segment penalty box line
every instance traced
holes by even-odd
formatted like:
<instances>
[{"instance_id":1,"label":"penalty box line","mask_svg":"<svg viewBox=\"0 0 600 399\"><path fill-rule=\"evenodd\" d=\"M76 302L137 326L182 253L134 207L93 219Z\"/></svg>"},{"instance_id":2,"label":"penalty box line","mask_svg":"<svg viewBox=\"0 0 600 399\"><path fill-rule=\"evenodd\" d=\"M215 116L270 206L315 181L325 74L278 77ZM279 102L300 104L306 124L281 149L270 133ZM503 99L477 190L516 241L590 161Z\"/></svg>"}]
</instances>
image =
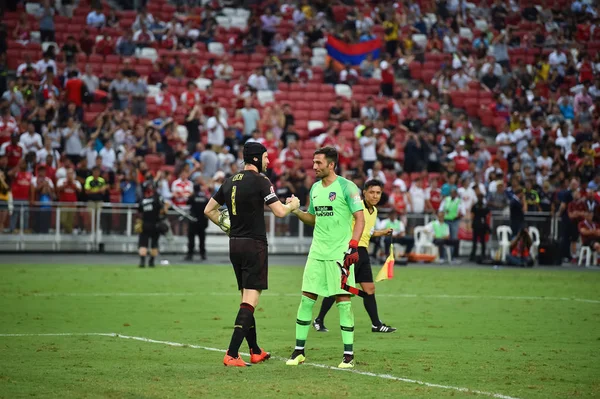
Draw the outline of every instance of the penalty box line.
<instances>
[{"instance_id":1,"label":"penalty box line","mask_svg":"<svg viewBox=\"0 0 600 399\"><path fill-rule=\"evenodd\" d=\"M305 362L303 365L317 368L347 372L359 375L384 379L402 382L424 386L480 395L500 399L519 399L519 398L498 393L484 391L461 387L433 383L386 374L382 374L351 369L343 369L322 364ZM175 347L186 347L196 349L201 349L214 352L225 353L226 350L198 345L159 340L143 337L123 335L116 333L48 333L30 334L22 333L10 334L0 334L0 337L41 337L64 336L98 336L119 338L124 339L165 345ZM271 356L270 358L286 362L287 358L276 356ZM247 353L239 352L244 355L249 356Z\"/></svg>"}]
</instances>

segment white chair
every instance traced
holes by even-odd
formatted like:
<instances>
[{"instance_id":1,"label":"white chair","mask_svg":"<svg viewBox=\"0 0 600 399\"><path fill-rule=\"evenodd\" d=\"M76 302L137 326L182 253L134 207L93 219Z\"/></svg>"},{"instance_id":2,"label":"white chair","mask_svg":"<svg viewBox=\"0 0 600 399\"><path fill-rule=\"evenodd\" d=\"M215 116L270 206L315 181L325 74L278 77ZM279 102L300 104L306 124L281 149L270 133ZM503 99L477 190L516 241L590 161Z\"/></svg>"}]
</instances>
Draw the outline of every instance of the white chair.
<instances>
[{"instance_id":1,"label":"white chair","mask_svg":"<svg viewBox=\"0 0 600 399\"><path fill-rule=\"evenodd\" d=\"M204 78L197 78L194 82L199 89L202 90L206 90L207 87L212 85L212 80Z\"/></svg>"},{"instance_id":2,"label":"white chair","mask_svg":"<svg viewBox=\"0 0 600 399\"><path fill-rule=\"evenodd\" d=\"M423 34L413 34L412 37L412 41L420 48L425 48L427 45L427 36Z\"/></svg>"},{"instance_id":3,"label":"white chair","mask_svg":"<svg viewBox=\"0 0 600 399\"><path fill-rule=\"evenodd\" d=\"M539 249L540 243L540 234L539 230L535 227L531 226L527 228L532 239L532 245L530 251L534 260L537 260L538 256Z\"/></svg>"},{"instance_id":4,"label":"white chair","mask_svg":"<svg viewBox=\"0 0 600 399\"><path fill-rule=\"evenodd\" d=\"M96 44L97 43L105 38L104 37L103 35L97 35L95 39Z\"/></svg>"},{"instance_id":5,"label":"white chair","mask_svg":"<svg viewBox=\"0 0 600 399\"><path fill-rule=\"evenodd\" d=\"M33 3L26 3L25 5L26 13L32 15L36 16L39 15L41 9L41 5L39 3L35 3L31 2Z\"/></svg>"},{"instance_id":6,"label":"white chair","mask_svg":"<svg viewBox=\"0 0 600 399\"><path fill-rule=\"evenodd\" d=\"M230 17L226 16L217 16L216 19L218 25L226 29L229 29L231 25L231 22Z\"/></svg>"},{"instance_id":7,"label":"white chair","mask_svg":"<svg viewBox=\"0 0 600 399\"><path fill-rule=\"evenodd\" d=\"M225 50L223 44L219 42L210 42L208 45L208 49L209 53L211 53L219 55L223 55L225 52Z\"/></svg>"},{"instance_id":8,"label":"white chair","mask_svg":"<svg viewBox=\"0 0 600 399\"><path fill-rule=\"evenodd\" d=\"M415 242L414 251L418 254L428 254L426 253L435 254L437 247L434 245L429 232L428 233L424 226L416 226L413 233Z\"/></svg>"},{"instance_id":9,"label":"white chair","mask_svg":"<svg viewBox=\"0 0 600 399\"><path fill-rule=\"evenodd\" d=\"M46 52L49 46L54 46L55 54L57 54L60 52L60 48L56 42L44 42L41 44L42 52Z\"/></svg>"},{"instance_id":10,"label":"white chair","mask_svg":"<svg viewBox=\"0 0 600 399\"><path fill-rule=\"evenodd\" d=\"M30 38L32 42L39 43L41 42L41 32L39 31L31 31L30 34Z\"/></svg>"},{"instance_id":11,"label":"white chair","mask_svg":"<svg viewBox=\"0 0 600 399\"><path fill-rule=\"evenodd\" d=\"M246 29L247 27L247 18L240 16L232 16L230 20L230 27L234 28L238 28L242 30Z\"/></svg>"},{"instance_id":12,"label":"white chair","mask_svg":"<svg viewBox=\"0 0 600 399\"><path fill-rule=\"evenodd\" d=\"M497 231L497 235L498 239L499 249L501 252L501 258L502 262L505 262L506 256L510 251L510 242L511 242L510 238L512 235L512 229L508 226L498 226Z\"/></svg>"},{"instance_id":13,"label":"white chair","mask_svg":"<svg viewBox=\"0 0 600 399\"><path fill-rule=\"evenodd\" d=\"M309 132L315 129L325 128L324 127L324 122L315 120L310 120L309 122L308 120L307 127Z\"/></svg>"},{"instance_id":14,"label":"white chair","mask_svg":"<svg viewBox=\"0 0 600 399\"><path fill-rule=\"evenodd\" d=\"M158 58L158 53L156 49L148 47L146 47L136 50L136 54L138 58L142 58L151 60L153 62L157 60Z\"/></svg>"},{"instance_id":15,"label":"white chair","mask_svg":"<svg viewBox=\"0 0 600 399\"><path fill-rule=\"evenodd\" d=\"M243 17L247 20L250 16L250 11L246 9L241 8L237 8L236 11L236 15L239 17Z\"/></svg>"},{"instance_id":16,"label":"white chair","mask_svg":"<svg viewBox=\"0 0 600 399\"><path fill-rule=\"evenodd\" d=\"M224 15L230 17L236 15L237 12L235 8L227 7L226 7L221 10Z\"/></svg>"},{"instance_id":17,"label":"white chair","mask_svg":"<svg viewBox=\"0 0 600 399\"><path fill-rule=\"evenodd\" d=\"M459 31L459 35L461 38L465 38L472 42L473 38L473 32L468 28L461 27Z\"/></svg>"},{"instance_id":18,"label":"white chair","mask_svg":"<svg viewBox=\"0 0 600 399\"><path fill-rule=\"evenodd\" d=\"M268 90L260 90L258 91L257 92L257 98L260 104L263 106L267 103L270 103L275 101L274 95L272 91Z\"/></svg>"},{"instance_id":19,"label":"white chair","mask_svg":"<svg viewBox=\"0 0 600 399\"><path fill-rule=\"evenodd\" d=\"M488 27L487 21L483 19L479 19L475 20L475 28L481 31L487 31Z\"/></svg>"},{"instance_id":20,"label":"white chair","mask_svg":"<svg viewBox=\"0 0 600 399\"><path fill-rule=\"evenodd\" d=\"M320 56L324 57L328 54L326 49L321 47L314 47L312 51L313 56Z\"/></svg>"},{"instance_id":21,"label":"white chair","mask_svg":"<svg viewBox=\"0 0 600 399\"><path fill-rule=\"evenodd\" d=\"M337 96L340 96L345 97L349 99L352 97L352 90L350 86L345 84L336 84L335 87L335 92Z\"/></svg>"},{"instance_id":22,"label":"white chair","mask_svg":"<svg viewBox=\"0 0 600 399\"><path fill-rule=\"evenodd\" d=\"M319 55L317 56L312 56L311 59L311 66L315 67L319 67L321 68L326 66L326 57L324 56Z\"/></svg>"},{"instance_id":23,"label":"white chair","mask_svg":"<svg viewBox=\"0 0 600 399\"><path fill-rule=\"evenodd\" d=\"M595 266L597 265L598 257L598 253L591 251L593 250L588 246L582 246L580 250L579 258L578 262L578 266L581 266L584 259L585 259L585 266L588 267L592 267L591 263L592 259L593 258L593 265ZM593 252L593 257L592 256L592 252Z\"/></svg>"},{"instance_id":24,"label":"white chair","mask_svg":"<svg viewBox=\"0 0 600 399\"><path fill-rule=\"evenodd\" d=\"M186 127L182 125L178 125L176 129L177 134L183 142L187 142L188 132L187 128Z\"/></svg>"},{"instance_id":25,"label":"white chair","mask_svg":"<svg viewBox=\"0 0 600 399\"><path fill-rule=\"evenodd\" d=\"M156 97L160 92L160 88L157 86L159 85L149 85L147 86L148 90L148 97Z\"/></svg>"}]
</instances>

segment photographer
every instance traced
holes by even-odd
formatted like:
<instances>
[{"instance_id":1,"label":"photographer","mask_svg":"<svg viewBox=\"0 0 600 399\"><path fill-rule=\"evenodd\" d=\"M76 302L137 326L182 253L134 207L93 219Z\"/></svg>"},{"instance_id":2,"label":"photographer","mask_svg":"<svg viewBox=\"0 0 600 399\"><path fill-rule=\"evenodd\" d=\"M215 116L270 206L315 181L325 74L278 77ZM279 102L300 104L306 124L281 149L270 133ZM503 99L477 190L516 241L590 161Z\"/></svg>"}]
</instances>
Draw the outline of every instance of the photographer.
<instances>
[{"instance_id":1,"label":"photographer","mask_svg":"<svg viewBox=\"0 0 600 399\"><path fill-rule=\"evenodd\" d=\"M511 265L525 267L533 267L533 260L530 255L530 248L532 244L531 236L529 235L527 227L523 227L513 239L510 244L510 254L506 258L506 264Z\"/></svg>"},{"instance_id":2,"label":"photographer","mask_svg":"<svg viewBox=\"0 0 600 399\"><path fill-rule=\"evenodd\" d=\"M148 266L155 267L155 258L158 253L158 242L161 233L165 232L162 223L160 223L160 216L167 212L168 206L156 192L153 181L149 180L143 184L143 197L139 204L138 211L142 217L136 221L135 230L139 235L138 245L139 249L140 262L139 267L144 268L146 264L146 259L149 243L151 248Z\"/></svg>"},{"instance_id":3,"label":"photographer","mask_svg":"<svg viewBox=\"0 0 600 399\"><path fill-rule=\"evenodd\" d=\"M195 237L198 236L199 240L199 250L202 260L206 259L205 239L206 235L205 231L208 225L208 220L204 214L204 210L210 198L207 194L207 190L205 186L197 182L193 187L193 194L188 198L187 203L190 207L190 213L196 220L195 222L190 220L188 227L188 252L185 258L186 261L190 261L193 259L193 255L195 244Z\"/></svg>"}]
</instances>

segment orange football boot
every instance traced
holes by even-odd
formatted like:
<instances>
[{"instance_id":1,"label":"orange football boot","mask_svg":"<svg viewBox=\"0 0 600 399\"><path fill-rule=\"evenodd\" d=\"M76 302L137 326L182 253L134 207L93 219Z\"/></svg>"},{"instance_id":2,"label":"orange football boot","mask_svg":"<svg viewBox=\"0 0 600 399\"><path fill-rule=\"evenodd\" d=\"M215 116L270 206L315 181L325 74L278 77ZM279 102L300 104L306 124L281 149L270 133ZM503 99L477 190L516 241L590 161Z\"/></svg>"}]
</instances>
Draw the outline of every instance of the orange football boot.
<instances>
[{"instance_id":1,"label":"orange football boot","mask_svg":"<svg viewBox=\"0 0 600 399\"><path fill-rule=\"evenodd\" d=\"M227 352L223 360L223 364L226 366L231 367L246 367L250 365L244 361L239 354L237 358L230 356L229 356Z\"/></svg>"},{"instance_id":2,"label":"orange football boot","mask_svg":"<svg viewBox=\"0 0 600 399\"><path fill-rule=\"evenodd\" d=\"M251 358L251 362L252 364L256 364L267 360L270 358L270 353L261 348L261 353L259 354L254 354L251 348L250 350Z\"/></svg>"}]
</instances>

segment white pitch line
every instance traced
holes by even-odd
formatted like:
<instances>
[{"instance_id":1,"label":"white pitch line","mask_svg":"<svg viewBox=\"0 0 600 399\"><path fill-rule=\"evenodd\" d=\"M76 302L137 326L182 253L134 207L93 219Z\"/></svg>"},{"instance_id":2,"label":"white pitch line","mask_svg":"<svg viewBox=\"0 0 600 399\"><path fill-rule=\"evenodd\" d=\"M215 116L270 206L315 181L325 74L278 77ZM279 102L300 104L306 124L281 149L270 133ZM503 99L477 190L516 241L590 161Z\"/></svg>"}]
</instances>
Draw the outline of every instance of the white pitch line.
<instances>
[{"instance_id":1,"label":"white pitch line","mask_svg":"<svg viewBox=\"0 0 600 399\"><path fill-rule=\"evenodd\" d=\"M348 372L360 375L385 379L414 384L430 387L457 391L460 392L475 394L501 399L519 399L519 398L498 393L483 391L467 388L433 383L412 379L394 376L389 374L381 374L356 370L357 369L342 369L335 367L322 364L304 362L304 366L308 366L325 369ZM201 349L214 352L226 353L226 350L198 345L151 339L149 338L123 335L115 333L57 333L53 334L0 334L0 337L22 337L45 336L102 336L113 337L151 343L161 344L176 347L187 347L195 349ZM277 356L272 356L271 358L282 361L289 359ZM249 356L249 354L240 352L242 355Z\"/></svg>"},{"instance_id":2,"label":"white pitch line","mask_svg":"<svg viewBox=\"0 0 600 399\"><path fill-rule=\"evenodd\" d=\"M147 297L190 296L202 296L206 295L215 296L239 296L238 292L211 292L207 293L197 292L193 293L161 292L140 293L130 292L110 292L108 293L44 293L0 294L0 296L20 296L43 297L123 297ZM596 304L600 304L600 300L572 297L523 296L497 296L475 295L426 294L378 294L377 297L406 298L421 298L444 299L473 299L514 300L531 300L570 301ZM274 296L299 297L301 293L285 293L265 292L261 296Z\"/></svg>"}]
</instances>

